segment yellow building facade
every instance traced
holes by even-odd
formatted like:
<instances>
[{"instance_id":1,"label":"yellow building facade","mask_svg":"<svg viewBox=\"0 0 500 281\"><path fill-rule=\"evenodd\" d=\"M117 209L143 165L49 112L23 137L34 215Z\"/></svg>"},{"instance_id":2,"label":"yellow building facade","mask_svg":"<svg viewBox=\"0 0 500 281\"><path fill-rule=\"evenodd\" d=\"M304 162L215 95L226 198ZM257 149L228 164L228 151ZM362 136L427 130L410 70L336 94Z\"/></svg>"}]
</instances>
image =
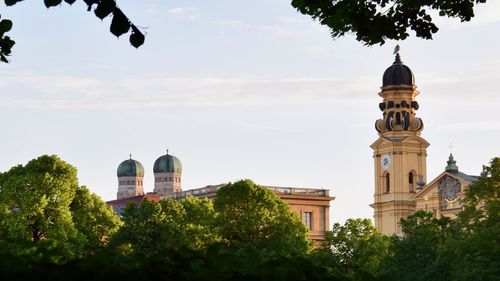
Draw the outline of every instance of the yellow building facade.
<instances>
[{"instance_id":1,"label":"yellow building facade","mask_svg":"<svg viewBox=\"0 0 500 281\"><path fill-rule=\"evenodd\" d=\"M370 146L373 151L375 184L374 203L370 205L374 210L374 219L376 228L383 234L401 234L400 220L412 214L417 210L424 210L433 211L437 217L442 215L453 217L462 209L460 201L464 188L476 178L459 172L451 154L445 171L427 185L427 171L426 167L427 149L430 144L420 135L423 129L423 121L415 115L420 106L415 98L419 95L415 82L414 75L409 67L403 64L399 54L397 54L394 62L383 74L383 85L378 95L383 99L378 106L382 112L382 118L376 121L375 127L379 135L378 139Z\"/></svg>"}]
</instances>

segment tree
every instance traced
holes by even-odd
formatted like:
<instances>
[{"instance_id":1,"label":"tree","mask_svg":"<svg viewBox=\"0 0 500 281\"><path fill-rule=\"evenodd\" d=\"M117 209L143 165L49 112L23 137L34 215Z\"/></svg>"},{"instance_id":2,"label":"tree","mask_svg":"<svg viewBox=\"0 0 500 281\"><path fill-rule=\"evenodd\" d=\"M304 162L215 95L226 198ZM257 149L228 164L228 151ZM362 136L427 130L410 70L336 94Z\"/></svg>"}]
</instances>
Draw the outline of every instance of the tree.
<instances>
[{"instance_id":1,"label":"tree","mask_svg":"<svg viewBox=\"0 0 500 281\"><path fill-rule=\"evenodd\" d=\"M392 255L387 258L384 267L384 271L388 276L392 276L394 280L409 281L440 280L447 280L443 274L449 271L442 267L438 268L436 262L440 253L440 249L448 237L451 220L447 217L435 218L432 212L418 211L406 218L401 219L401 224L404 237L400 239L394 239L391 248ZM442 265L448 266L447 263Z\"/></svg>"},{"instance_id":2,"label":"tree","mask_svg":"<svg viewBox=\"0 0 500 281\"><path fill-rule=\"evenodd\" d=\"M55 155L50 156L44 155L30 161L25 166L19 165L0 175L0 247L11 254L28 257L36 261L44 261L61 262L86 255L100 247L104 246L106 236L112 235L120 223L112 211L106 207L104 202L85 188L78 185L76 168L65 162Z\"/></svg>"},{"instance_id":3,"label":"tree","mask_svg":"<svg viewBox=\"0 0 500 281\"><path fill-rule=\"evenodd\" d=\"M72 219L76 229L78 232L78 236L83 249L79 252L83 254L93 253L97 250L102 248L106 245L109 238L113 236L122 224L122 222L111 207L107 206L105 202L98 196L96 194L92 194L84 185L76 189L75 195L69 207L72 215Z\"/></svg>"},{"instance_id":4,"label":"tree","mask_svg":"<svg viewBox=\"0 0 500 281\"><path fill-rule=\"evenodd\" d=\"M112 14L112 19L110 27L110 32L118 37L131 31L129 38L130 43L137 48L141 46L144 42L145 38L144 34L130 20L122 11L118 6L115 0L83 0L88 6L87 12L93 10L95 15L102 20ZM15 43L9 36L4 34L12 29L12 21L5 19L0 21L0 61L7 63L9 62L7 58L11 53L11 50ZM48 0L44 0L44 4L48 8L60 5L63 0ZM8 7L14 5L24 0L3 0ZM71 5L77 0L64 0L66 3Z\"/></svg>"},{"instance_id":5,"label":"tree","mask_svg":"<svg viewBox=\"0 0 500 281\"><path fill-rule=\"evenodd\" d=\"M176 201L173 199L164 199L159 202L144 201L141 205L131 204L127 206L123 213L123 218L124 224L112 239L111 242L112 247L120 250L124 253L129 253L140 256L149 257L153 256L165 250L174 250L185 249L196 250L201 249L218 242L220 239L213 225L215 214L214 209L211 201L207 199L200 199L192 197L188 197L180 201Z\"/></svg>"},{"instance_id":6,"label":"tree","mask_svg":"<svg viewBox=\"0 0 500 281\"><path fill-rule=\"evenodd\" d=\"M76 174L76 169L56 156L49 156L45 155L28 162L25 166L19 165L2 174L0 178L0 201L1 239L5 246L11 247L16 251L27 253L55 249L61 250L67 247L68 242L75 237L76 233L69 206L73 198L78 185Z\"/></svg>"},{"instance_id":7,"label":"tree","mask_svg":"<svg viewBox=\"0 0 500 281\"><path fill-rule=\"evenodd\" d=\"M418 38L429 39L439 30L432 18L431 13L436 12L441 16L459 18L462 22L469 21L474 17L474 8L476 4L485 3L487 0L407 0L403 1L395 0L374 0L362 1L340 0L292 0L292 6L303 14L310 16L321 24L329 27L333 38L341 37L349 33L354 33L357 40L367 45L384 44L387 39L394 40L405 40L409 35L409 29L413 30Z\"/></svg>"},{"instance_id":8,"label":"tree","mask_svg":"<svg viewBox=\"0 0 500 281\"><path fill-rule=\"evenodd\" d=\"M327 265L333 268L338 272L346 275L349 279L356 280L363 280L367 273L373 276L380 276L380 268L383 261L389 253L390 237L381 235L374 227L369 219L348 219L343 226L336 222L331 230L325 234L325 241L321 248L315 253L323 265Z\"/></svg>"},{"instance_id":9,"label":"tree","mask_svg":"<svg viewBox=\"0 0 500 281\"><path fill-rule=\"evenodd\" d=\"M500 158L491 159L490 165L483 167L482 174L477 181L468 186L465 192L464 203L464 209L459 215L457 224L457 228L454 234L447 242L444 247L439 261L441 264L448 263L452 265L449 276L454 280L460 281L479 280L497 280L500 275Z\"/></svg>"},{"instance_id":10,"label":"tree","mask_svg":"<svg viewBox=\"0 0 500 281\"><path fill-rule=\"evenodd\" d=\"M218 214L216 221L220 229L222 238L229 246L242 249L253 249L271 254L303 254L311 250L311 242L308 238L308 231L297 215L290 210L286 202L281 199L271 191L260 186L249 180L241 180L220 188L214 203L215 210Z\"/></svg>"}]
</instances>

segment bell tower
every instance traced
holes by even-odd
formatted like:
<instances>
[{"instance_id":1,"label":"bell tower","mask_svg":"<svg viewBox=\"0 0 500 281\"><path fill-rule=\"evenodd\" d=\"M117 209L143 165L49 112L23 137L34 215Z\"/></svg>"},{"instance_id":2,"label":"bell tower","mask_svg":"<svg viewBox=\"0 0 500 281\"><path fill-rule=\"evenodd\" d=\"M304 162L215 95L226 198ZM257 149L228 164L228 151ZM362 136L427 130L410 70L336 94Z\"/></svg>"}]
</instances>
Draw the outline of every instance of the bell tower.
<instances>
[{"instance_id":1,"label":"bell tower","mask_svg":"<svg viewBox=\"0 0 500 281\"><path fill-rule=\"evenodd\" d=\"M419 93L415 84L413 73L408 66L404 65L396 47L396 55L394 63L384 72L382 90L377 94L383 99L379 106L383 117L375 122L375 127L380 137L370 146L373 150L375 184L374 203L370 205L374 210L375 227L383 234L397 234L401 233L400 219L414 213L416 209L415 192L426 183L426 149L430 144L420 136L423 126L422 120L416 116L416 111L420 108L416 98Z\"/></svg>"}]
</instances>

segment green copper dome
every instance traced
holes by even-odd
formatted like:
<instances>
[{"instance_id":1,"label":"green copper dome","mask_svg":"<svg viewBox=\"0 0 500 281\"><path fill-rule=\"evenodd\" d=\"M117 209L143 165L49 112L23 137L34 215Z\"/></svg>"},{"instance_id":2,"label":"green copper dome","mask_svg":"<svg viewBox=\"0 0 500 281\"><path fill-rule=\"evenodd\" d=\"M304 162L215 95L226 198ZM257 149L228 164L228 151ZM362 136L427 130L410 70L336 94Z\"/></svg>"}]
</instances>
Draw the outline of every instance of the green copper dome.
<instances>
[{"instance_id":1,"label":"green copper dome","mask_svg":"<svg viewBox=\"0 0 500 281\"><path fill-rule=\"evenodd\" d=\"M154 173L182 173L182 165L180 161L177 157L168 154L168 151L167 154L160 157L155 161L153 169Z\"/></svg>"},{"instance_id":2,"label":"green copper dome","mask_svg":"<svg viewBox=\"0 0 500 281\"><path fill-rule=\"evenodd\" d=\"M120 177L143 177L144 175L144 168L142 164L138 161L134 160L131 157L130 159L123 161L118 167L117 172L117 176Z\"/></svg>"}]
</instances>

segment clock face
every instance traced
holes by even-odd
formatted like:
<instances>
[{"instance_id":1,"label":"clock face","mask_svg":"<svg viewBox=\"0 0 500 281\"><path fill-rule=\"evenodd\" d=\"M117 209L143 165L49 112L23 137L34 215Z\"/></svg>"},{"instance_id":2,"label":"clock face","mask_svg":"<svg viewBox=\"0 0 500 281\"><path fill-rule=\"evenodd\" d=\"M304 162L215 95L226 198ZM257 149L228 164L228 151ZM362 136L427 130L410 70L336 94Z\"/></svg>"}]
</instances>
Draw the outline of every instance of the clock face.
<instances>
[{"instance_id":1,"label":"clock face","mask_svg":"<svg viewBox=\"0 0 500 281\"><path fill-rule=\"evenodd\" d=\"M381 156L381 165L383 169L388 169L390 167L391 163L391 159L389 155L387 154L385 154Z\"/></svg>"}]
</instances>

